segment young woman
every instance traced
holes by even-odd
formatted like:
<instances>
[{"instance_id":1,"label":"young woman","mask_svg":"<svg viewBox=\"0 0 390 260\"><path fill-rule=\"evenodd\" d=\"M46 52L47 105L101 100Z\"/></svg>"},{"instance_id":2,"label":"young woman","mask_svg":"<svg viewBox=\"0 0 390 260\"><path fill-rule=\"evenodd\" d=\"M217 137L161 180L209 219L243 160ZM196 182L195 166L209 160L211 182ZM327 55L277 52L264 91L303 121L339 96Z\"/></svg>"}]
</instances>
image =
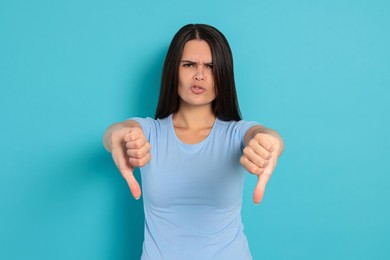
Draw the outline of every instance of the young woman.
<instances>
[{"instance_id":1,"label":"young woman","mask_svg":"<svg viewBox=\"0 0 390 260\"><path fill-rule=\"evenodd\" d=\"M245 170L258 176L258 183L254 192L253 199L256 204L260 203L267 183L283 150L283 141L277 132L255 123L241 120L235 88L232 54L228 43L223 34L213 27L200 24L189 24L180 29L173 38L166 57L162 75L160 95L155 118L135 118L114 124L107 129L104 138L104 145L112 154L113 160L127 182L134 197L139 200L142 190L133 175L134 167L141 167L142 186L145 216L145 236L142 259L204 259L239 260L252 259L241 219L242 194L245 174Z\"/></svg>"}]
</instances>

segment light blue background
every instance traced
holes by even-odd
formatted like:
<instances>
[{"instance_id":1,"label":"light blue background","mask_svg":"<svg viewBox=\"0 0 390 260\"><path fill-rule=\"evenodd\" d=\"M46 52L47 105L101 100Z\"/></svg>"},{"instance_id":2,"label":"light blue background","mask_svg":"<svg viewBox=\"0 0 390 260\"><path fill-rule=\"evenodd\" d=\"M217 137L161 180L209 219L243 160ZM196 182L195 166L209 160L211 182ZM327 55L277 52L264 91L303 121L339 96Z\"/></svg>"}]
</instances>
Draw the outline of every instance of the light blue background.
<instances>
[{"instance_id":1,"label":"light blue background","mask_svg":"<svg viewBox=\"0 0 390 260\"><path fill-rule=\"evenodd\" d=\"M236 79L241 109L245 119L258 121L279 131L285 140L286 150L268 187L263 203L254 207L251 198L256 178L248 175L244 197L243 218L254 259L390 259L389 155L390 107L390 5L388 1L357 0L255 1L102 1L75 0L63 1L34 1L0 0L0 87L1 145L0 192L0 259L139 259L143 236L142 202L133 200L127 187L101 143L102 134L109 124L134 116L153 116L157 100L161 68L166 50L173 35L182 25L195 22L213 24L226 35L234 52Z\"/></svg>"}]
</instances>

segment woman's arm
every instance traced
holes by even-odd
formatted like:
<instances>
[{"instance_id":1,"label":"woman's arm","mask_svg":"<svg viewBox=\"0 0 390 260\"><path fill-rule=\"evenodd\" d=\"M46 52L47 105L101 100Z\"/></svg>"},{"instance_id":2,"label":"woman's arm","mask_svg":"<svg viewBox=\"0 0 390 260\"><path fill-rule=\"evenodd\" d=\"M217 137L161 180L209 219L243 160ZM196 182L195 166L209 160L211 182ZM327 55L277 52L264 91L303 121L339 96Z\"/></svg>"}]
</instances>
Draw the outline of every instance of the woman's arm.
<instances>
[{"instance_id":1,"label":"woman's arm","mask_svg":"<svg viewBox=\"0 0 390 260\"><path fill-rule=\"evenodd\" d=\"M243 154L240 159L241 164L251 173L258 176L258 182L255 189L253 197L255 204L259 204L263 197L266 185L276 166L278 158L282 153L284 149L284 143L280 135L274 130L261 126L254 126L247 131L244 140L244 146Z\"/></svg>"}]
</instances>

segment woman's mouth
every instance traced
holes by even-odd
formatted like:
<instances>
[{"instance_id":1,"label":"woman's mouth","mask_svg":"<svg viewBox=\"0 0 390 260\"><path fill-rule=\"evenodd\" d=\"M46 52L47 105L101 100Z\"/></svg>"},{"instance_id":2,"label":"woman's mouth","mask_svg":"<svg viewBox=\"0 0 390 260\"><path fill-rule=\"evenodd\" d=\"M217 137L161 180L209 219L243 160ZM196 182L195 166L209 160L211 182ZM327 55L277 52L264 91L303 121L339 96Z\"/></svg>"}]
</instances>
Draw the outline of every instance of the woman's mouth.
<instances>
[{"instance_id":1,"label":"woman's mouth","mask_svg":"<svg viewBox=\"0 0 390 260\"><path fill-rule=\"evenodd\" d=\"M203 93L207 90L206 89L200 86L193 86L192 85L191 90L193 93L198 95Z\"/></svg>"}]
</instances>

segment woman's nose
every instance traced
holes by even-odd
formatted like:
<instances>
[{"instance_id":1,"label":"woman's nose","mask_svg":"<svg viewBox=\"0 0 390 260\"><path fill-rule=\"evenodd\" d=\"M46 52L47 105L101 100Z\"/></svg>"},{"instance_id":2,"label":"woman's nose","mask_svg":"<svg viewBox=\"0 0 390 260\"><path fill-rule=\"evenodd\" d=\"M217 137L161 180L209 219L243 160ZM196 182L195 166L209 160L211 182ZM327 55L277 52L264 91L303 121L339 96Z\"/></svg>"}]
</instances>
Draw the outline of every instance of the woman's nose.
<instances>
[{"instance_id":1,"label":"woman's nose","mask_svg":"<svg viewBox=\"0 0 390 260\"><path fill-rule=\"evenodd\" d=\"M199 66L196 71L194 78L196 80L204 80L204 78L203 67L201 66Z\"/></svg>"}]
</instances>

